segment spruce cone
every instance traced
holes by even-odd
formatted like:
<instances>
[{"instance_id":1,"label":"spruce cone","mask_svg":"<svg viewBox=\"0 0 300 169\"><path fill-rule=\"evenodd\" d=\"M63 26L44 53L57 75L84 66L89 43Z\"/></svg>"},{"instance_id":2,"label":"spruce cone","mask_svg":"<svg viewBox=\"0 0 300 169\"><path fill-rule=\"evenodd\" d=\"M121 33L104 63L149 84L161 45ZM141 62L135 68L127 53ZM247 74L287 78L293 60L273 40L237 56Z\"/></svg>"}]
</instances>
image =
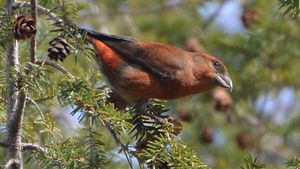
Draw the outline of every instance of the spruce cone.
<instances>
[{"instance_id":1,"label":"spruce cone","mask_svg":"<svg viewBox=\"0 0 300 169\"><path fill-rule=\"evenodd\" d=\"M48 57L49 57L53 60L57 61L59 59L61 61L62 61L69 55L70 51L70 47L65 38L61 36L58 37L49 42L50 47L48 49Z\"/></svg>"},{"instance_id":2,"label":"spruce cone","mask_svg":"<svg viewBox=\"0 0 300 169\"><path fill-rule=\"evenodd\" d=\"M251 27L253 23L255 23L259 20L259 16L256 10L254 9L248 8L250 9L245 9L243 14L241 18L243 23L246 28L250 28Z\"/></svg>"},{"instance_id":3,"label":"spruce cone","mask_svg":"<svg viewBox=\"0 0 300 169\"><path fill-rule=\"evenodd\" d=\"M214 138L214 129L210 127L204 127L200 136L200 141L205 144L209 144L213 142Z\"/></svg>"},{"instance_id":4,"label":"spruce cone","mask_svg":"<svg viewBox=\"0 0 300 169\"><path fill-rule=\"evenodd\" d=\"M13 31L15 39L19 40L23 40L28 39L34 36L35 36L37 30L36 29L36 22L33 18L24 16L25 15L19 15L14 22L13 27Z\"/></svg>"},{"instance_id":5,"label":"spruce cone","mask_svg":"<svg viewBox=\"0 0 300 169\"><path fill-rule=\"evenodd\" d=\"M233 101L230 95L225 89L221 88L216 88L218 89L214 90L213 95L213 106L216 111L225 112L229 111L231 109L233 102Z\"/></svg>"},{"instance_id":6,"label":"spruce cone","mask_svg":"<svg viewBox=\"0 0 300 169\"><path fill-rule=\"evenodd\" d=\"M186 42L186 46L188 51L193 52L198 52L202 53L203 52L203 48L198 39L196 38L189 38Z\"/></svg>"},{"instance_id":7,"label":"spruce cone","mask_svg":"<svg viewBox=\"0 0 300 169\"><path fill-rule=\"evenodd\" d=\"M187 122L191 122L193 117L193 116L192 112L188 110L182 109L183 110L178 110L176 113L178 118L182 121Z\"/></svg>"},{"instance_id":8,"label":"spruce cone","mask_svg":"<svg viewBox=\"0 0 300 169\"><path fill-rule=\"evenodd\" d=\"M249 135L243 132L239 132L241 133L238 133L236 137L236 141L240 149L244 150L248 150L252 148L253 146L252 140Z\"/></svg>"}]
</instances>

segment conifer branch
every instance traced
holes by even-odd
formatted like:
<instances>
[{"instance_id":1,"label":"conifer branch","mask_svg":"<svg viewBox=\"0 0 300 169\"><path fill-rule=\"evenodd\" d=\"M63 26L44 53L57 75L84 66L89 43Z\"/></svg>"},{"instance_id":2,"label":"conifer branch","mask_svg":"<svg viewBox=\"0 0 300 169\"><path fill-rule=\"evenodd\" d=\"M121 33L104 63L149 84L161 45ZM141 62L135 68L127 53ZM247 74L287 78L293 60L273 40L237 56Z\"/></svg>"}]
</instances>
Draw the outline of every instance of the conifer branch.
<instances>
[{"instance_id":1,"label":"conifer branch","mask_svg":"<svg viewBox=\"0 0 300 169\"><path fill-rule=\"evenodd\" d=\"M36 7L37 11L48 16L50 19L57 23L63 23L63 20L56 16L56 14L52 13L50 10L42 6L38 5L36 5ZM15 9L21 7L31 7L31 3L23 1L17 1L14 3L14 7Z\"/></svg>"},{"instance_id":2,"label":"conifer branch","mask_svg":"<svg viewBox=\"0 0 300 169\"><path fill-rule=\"evenodd\" d=\"M46 60L36 60L35 64L43 66L44 65L50 66L55 68L60 71L64 74L71 79L72 79L76 78L68 71L62 66L54 62Z\"/></svg>"},{"instance_id":3,"label":"conifer branch","mask_svg":"<svg viewBox=\"0 0 300 169\"><path fill-rule=\"evenodd\" d=\"M22 143L21 148L22 151L33 150L38 151L44 153L45 151L45 149L39 145L30 143Z\"/></svg>"},{"instance_id":4,"label":"conifer branch","mask_svg":"<svg viewBox=\"0 0 300 169\"><path fill-rule=\"evenodd\" d=\"M129 153L137 158L134 153L129 151L128 148L128 146L122 143L122 142L119 136L115 130L114 129L111 123L107 122L103 122L105 123L105 127L106 127L113 137L116 143L120 146L124 153L126 157L130 167L132 168L132 163L130 158L128 154Z\"/></svg>"},{"instance_id":5,"label":"conifer branch","mask_svg":"<svg viewBox=\"0 0 300 169\"><path fill-rule=\"evenodd\" d=\"M6 148L10 146L11 145L4 141L2 142L0 142L0 146Z\"/></svg>"},{"instance_id":6,"label":"conifer branch","mask_svg":"<svg viewBox=\"0 0 300 169\"><path fill-rule=\"evenodd\" d=\"M122 142L119 136L115 130L114 129L111 123L107 122L103 122L105 123L105 127L106 127L113 137L115 141L124 151L128 149L126 145L122 143Z\"/></svg>"},{"instance_id":7,"label":"conifer branch","mask_svg":"<svg viewBox=\"0 0 300 169\"><path fill-rule=\"evenodd\" d=\"M15 159L12 159L8 160L4 167L4 169L15 168L18 166L20 166L20 164L19 160Z\"/></svg>"},{"instance_id":8,"label":"conifer branch","mask_svg":"<svg viewBox=\"0 0 300 169\"><path fill-rule=\"evenodd\" d=\"M38 104L32 99L28 97L26 99L32 103L38 111L43 119L45 118L43 113Z\"/></svg>"},{"instance_id":9,"label":"conifer branch","mask_svg":"<svg viewBox=\"0 0 300 169\"><path fill-rule=\"evenodd\" d=\"M8 48L7 53L6 75L7 85L7 142L12 144L7 147L7 158L8 162L6 163L5 168L18 169L22 168L22 155L19 146L21 142L21 123L22 117L24 110L25 99L26 97L25 93L19 94L19 90L17 89L18 83L12 78L16 75L14 74L19 71L19 62L18 47L18 43L16 39L12 39ZM13 5L15 2L15 0L7 0L6 3L7 11L7 15L14 15Z\"/></svg>"}]
</instances>

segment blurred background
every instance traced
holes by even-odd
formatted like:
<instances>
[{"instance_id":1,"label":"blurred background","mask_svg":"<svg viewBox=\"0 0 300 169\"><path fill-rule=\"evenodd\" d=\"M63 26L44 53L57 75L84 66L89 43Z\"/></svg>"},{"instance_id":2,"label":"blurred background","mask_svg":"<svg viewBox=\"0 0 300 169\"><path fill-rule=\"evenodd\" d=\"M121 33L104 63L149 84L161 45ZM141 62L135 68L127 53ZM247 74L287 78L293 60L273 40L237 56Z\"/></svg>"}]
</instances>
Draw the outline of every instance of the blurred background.
<instances>
[{"instance_id":1,"label":"blurred background","mask_svg":"<svg viewBox=\"0 0 300 169\"><path fill-rule=\"evenodd\" d=\"M293 155L300 155L300 102L299 88L300 81L298 77L300 73L300 24L299 19L294 19L279 9L279 0L264 1L260 0L212 0L208 1L202 0L153 0L149 1L131 0L124 1L116 0L102 1L90 0L84 5L88 7L79 13L79 20L83 27L107 33L132 36L136 38L171 44L192 51L206 52L220 58L227 66L235 86L233 92L229 93L222 89L217 89L211 92L168 102L170 109L183 123L183 130L178 137L196 150L212 168L238 168L248 154L258 158L261 162L269 164L271 168L281 168L288 158Z\"/></svg>"},{"instance_id":2,"label":"blurred background","mask_svg":"<svg viewBox=\"0 0 300 169\"><path fill-rule=\"evenodd\" d=\"M106 33L131 36L140 39L160 42L174 45L192 51L205 52L218 57L226 64L235 86L233 92L230 93L222 89L217 89L211 92L168 102L169 108L183 123L183 130L178 137L196 150L212 168L237 168L248 154L258 158L261 162L270 164L270 168L280 168L291 155L300 155L300 97L299 93L300 81L298 77L300 73L300 37L299 20L294 20L289 16L284 17L277 0L264 1L258 0L212 0L208 1L202 0L153 0L149 1L131 0L122 1L118 0L101 1L95 0L89 0L82 4L82 9L78 15L78 21L83 27ZM91 63L87 63L89 68ZM124 158L120 157L120 162Z\"/></svg>"},{"instance_id":3,"label":"blurred background","mask_svg":"<svg viewBox=\"0 0 300 169\"><path fill-rule=\"evenodd\" d=\"M248 154L269 165L269 168L281 168L289 157L300 155L300 31L300 20L289 15L284 15L284 10L280 9L279 0L152 0L88 0L82 1L75 0L66 2L74 5L79 10L74 21L83 27L106 33L131 36L140 39L170 44L192 51L209 53L221 59L227 67L235 87L231 93L222 89L216 89L210 92L167 102L172 114L183 122L183 129L178 137L199 153L206 163L213 168L221 169L230 168L238 168ZM53 116L63 133L64 137L69 137L75 134L80 126L76 117L70 118L71 107L60 108L54 104L43 106L43 110L51 111ZM68 59L62 64L75 74L80 76L98 70L96 63L80 57L74 59ZM116 164L111 164L111 168L127 167L125 157L118 155L118 151L113 149L113 141L109 134L103 134L105 144L109 143L107 148L115 157ZM46 21L40 20L38 34L42 35L50 32ZM47 54L39 52L39 58L45 58ZM48 43L43 39L39 39L39 43ZM41 0L41 5L48 2ZM51 76L60 77L59 73ZM47 46L41 48L47 50ZM76 66L73 65L76 59Z\"/></svg>"}]
</instances>

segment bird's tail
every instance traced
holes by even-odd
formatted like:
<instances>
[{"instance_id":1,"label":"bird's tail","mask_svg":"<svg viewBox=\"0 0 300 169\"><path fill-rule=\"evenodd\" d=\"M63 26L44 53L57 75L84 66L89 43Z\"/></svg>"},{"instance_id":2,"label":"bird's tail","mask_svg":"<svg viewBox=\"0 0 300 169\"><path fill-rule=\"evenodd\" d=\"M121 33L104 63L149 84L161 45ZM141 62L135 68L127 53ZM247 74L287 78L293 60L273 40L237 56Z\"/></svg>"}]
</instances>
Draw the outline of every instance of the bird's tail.
<instances>
[{"instance_id":1,"label":"bird's tail","mask_svg":"<svg viewBox=\"0 0 300 169\"><path fill-rule=\"evenodd\" d=\"M90 43L91 43L91 38L96 39L105 43L111 43L123 41L134 41L134 39L129 37L116 35L112 35L104 33L97 32L92 30L81 28L77 25L72 23L68 23L68 27L71 31L68 32L67 36L60 36L54 39L50 42L49 41L48 55L49 59L57 61L58 60L62 61L69 55L71 51L69 50L71 49L68 41L73 37L78 37L79 34L82 37ZM71 32L71 36L69 36L70 34Z\"/></svg>"},{"instance_id":2,"label":"bird's tail","mask_svg":"<svg viewBox=\"0 0 300 169\"><path fill-rule=\"evenodd\" d=\"M101 41L105 42L106 41L133 41L136 40L130 37L117 35L113 35L104 33L98 32L92 30L86 29L82 29L81 27L80 32L81 30L81 34L85 34L89 37L94 38Z\"/></svg>"}]
</instances>

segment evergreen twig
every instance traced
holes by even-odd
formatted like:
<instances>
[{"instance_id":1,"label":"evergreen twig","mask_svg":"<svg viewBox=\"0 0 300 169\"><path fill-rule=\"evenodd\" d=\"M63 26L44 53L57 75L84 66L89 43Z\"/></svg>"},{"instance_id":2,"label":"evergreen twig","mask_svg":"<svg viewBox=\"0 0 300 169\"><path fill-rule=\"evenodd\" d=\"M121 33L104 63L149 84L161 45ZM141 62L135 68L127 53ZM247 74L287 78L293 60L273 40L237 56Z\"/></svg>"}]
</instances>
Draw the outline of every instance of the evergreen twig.
<instances>
[{"instance_id":1,"label":"evergreen twig","mask_svg":"<svg viewBox=\"0 0 300 169\"><path fill-rule=\"evenodd\" d=\"M57 15L53 13L48 9L42 6L38 5L36 5L37 11L48 16L50 19L57 23L63 23L63 20L56 16ZM29 7L32 5L28 2L22 1L16 1L14 4L14 8L25 7Z\"/></svg>"},{"instance_id":2,"label":"evergreen twig","mask_svg":"<svg viewBox=\"0 0 300 169\"><path fill-rule=\"evenodd\" d=\"M37 103L32 99L28 97L26 99L32 103L38 111L43 119L45 118L44 114Z\"/></svg>"},{"instance_id":3,"label":"evergreen twig","mask_svg":"<svg viewBox=\"0 0 300 169\"><path fill-rule=\"evenodd\" d=\"M14 166L19 166L20 164L18 160L14 159L9 159L11 160L8 160L4 167L4 169L8 169Z\"/></svg>"},{"instance_id":4,"label":"evergreen twig","mask_svg":"<svg viewBox=\"0 0 300 169\"><path fill-rule=\"evenodd\" d=\"M45 149L39 145L30 143L22 143L21 147L22 151L31 150L35 150L40 152L45 153Z\"/></svg>"},{"instance_id":5,"label":"evergreen twig","mask_svg":"<svg viewBox=\"0 0 300 169\"><path fill-rule=\"evenodd\" d=\"M35 64L43 66L44 65L50 66L55 68L60 71L64 74L71 79L72 79L76 78L68 71L62 66L54 62L46 60L36 60Z\"/></svg>"}]
</instances>

